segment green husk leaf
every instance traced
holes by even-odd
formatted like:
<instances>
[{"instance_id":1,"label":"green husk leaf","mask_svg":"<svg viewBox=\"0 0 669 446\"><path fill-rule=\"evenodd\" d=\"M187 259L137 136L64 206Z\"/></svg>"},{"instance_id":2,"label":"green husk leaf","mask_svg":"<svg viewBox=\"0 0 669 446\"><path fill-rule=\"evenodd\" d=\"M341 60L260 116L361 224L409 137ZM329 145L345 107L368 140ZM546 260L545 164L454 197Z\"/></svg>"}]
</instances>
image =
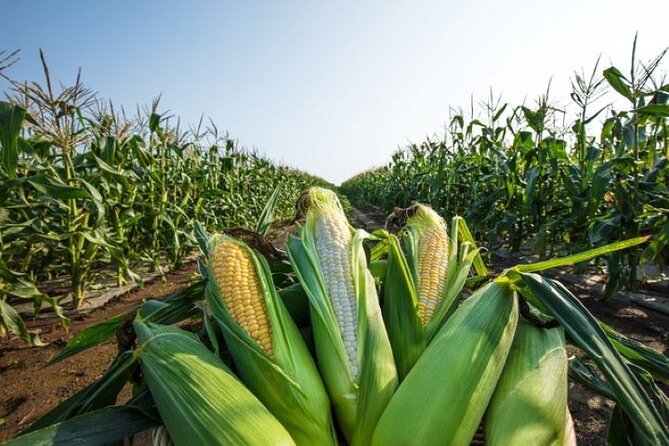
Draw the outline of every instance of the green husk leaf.
<instances>
[{"instance_id":1,"label":"green husk leaf","mask_svg":"<svg viewBox=\"0 0 669 446\"><path fill-rule=\"evenodd\" d=\"M151 418L133 406L113 406L100 409L52 424L3 443L3 446L68 446L72 445L89 446L108 445L146 430L159 425L159 421Z\"/></svg>"},{"instance_id":2,"label":"green husk leaf","mask_svg":"<svg viewBox=\"0 0 669 446\"><path fill-rule=\"evenodd\" d=\"M399 241L395 235L386 233L388 246L388 256L387 269L384 282L384 291L383 310L389 337L392 347L399 378L403 380L425 349L427 344L422 323L417 310L418 302L414 280L400 247Z\"/></svg>"},{"instance_id":3,"label":"green husk leaf","mask_svg":"<svg viewBox=\"0 0 669 446\"><path fill-rule=\"evenodd\" d=\"M270 358L267 354L234 320L225 306L221 290L216 284L214 271L210 267L209 274L210 279L206 293L209 305L222 330L228 348L241 378L249 388L287 429L297 444L336 444L332 424L329 399L315 364L299 331L273 285L270 268L265 259L242 242L225 236L214 236L209 242L210 250L223 240L232 241L250 254L262 289L262 293L272 329L272 343L274 358Z\"/></svg>"},{"instance_id":4,"label":"green husk leaf","mask_svg":"<svg viewBox=\"0 0 669 446\"><path fill-rule=\"evenodd\" d=\"M400 386L379 421L372 440L372 445L407 444L469 444L473 437L495 388L511 345L518 318L518 305L516 296L506 280L497 280L480 289L458 307L423 353Z\"/></svg>"},{"instance_id":5,"label":"green husk leaf","mask_svg":"<svg viewBox=\"0 0 669 446\"><path fill-rule=\"evenodd\" d=\"M565 347L564 332L562 328L544 329L538 328L521 318L518 323L512 345L494 394L487 410L484 422L486 444L491 446L525 444L562 446L565 433L567 406L567 359Z\"/></svg>"},{"instance_id":6,"label":"green husk leaf","mask_svg":"<svg viewBox=\"0 0 669 446\"><path fill-rule=\"evenodd\" d=\"M211 352L192 334L177 328L135 320L134 327L141 345L134 353L140 358L142 371L162 419L166 426L172 440L176 446L197 444L210 445L258 445L277 444L294 445L293 441L285 429L262 404L229 370L220 359Z\"/></svg>"}]
</instances>

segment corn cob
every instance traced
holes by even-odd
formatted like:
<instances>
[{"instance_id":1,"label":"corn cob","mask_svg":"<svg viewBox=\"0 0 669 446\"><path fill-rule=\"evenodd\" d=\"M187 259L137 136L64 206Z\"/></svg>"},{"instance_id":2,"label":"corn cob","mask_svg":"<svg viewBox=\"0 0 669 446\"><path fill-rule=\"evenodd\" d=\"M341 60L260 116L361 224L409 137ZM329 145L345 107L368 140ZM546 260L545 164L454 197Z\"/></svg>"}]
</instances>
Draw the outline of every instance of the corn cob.
<instances>
[{"instance_id":1,"label":"corn cob","mask_svg":"<svg viewBox=\"0 0 669 446\"><path fill-rule=\"evenodd\" d=\"M336 445L336 439L333 432L329 398L314 362L300 333L274 288L269 267L263 257L253 251L241 241L217 234L209 239L208 250L209 280L206 293L208 303L223 330L223 334L241 379L287 429L297 444L309 444Z\"/></svg>"},{"instance_id":2,"label":"corn cob","mask_svg":"<svg viewBox=\"0 0 669 446\"><path fill-rule=\"evenodd\" d=\"M432 319L436 310L444 296L448 272L450 243L446 223L443 218L428 206L418 203L406 209L396 209L387 219L386 226L396 226L401 229L409 252L410 266L414 279L417 296L417 309L419 317L423 325L427 325ZM457 241L455 237L453 242L457 245Z\"/></svg>"},{"instance_id":3,"label":"corn cob","mask_svg":"<svg viewBox=\"0 0 669 446\"><path fill-rule=\"evenodd\" d=\"M240 244L229 239L224 239L215 244L210 253L209 259L213 273L213 277L220 290L224 304L237 324L265 351L269 357L273 357L272 340L272 332L262 291L249 250L243 248Z\"/></svg>"},{"instance_id":4,"label":"corn cob","mask_svg":"<svg viewBox=\"0 0 669 446\"><path fill-rule=\"evenodd\" d=\"M368 234L360 230L354 231L348 223L336 195L327 189L313 188L305 193L300 203L305 204L306 221L299 238L292 237L288 241L288 254L295 271L309 299L312 325L318 362L343 434L351 445L369 445L374 426L397 386L397 374L390 345L380 311L374 280L368 270L362 243Z\"/></svg>"},{"instance_id":5,"label":"corn cob","mask_svg":"<svg viewBox=\"0 0 669 446\"><path fill-rule=\"evenodd\" d=\"M424 326L432 319L437 306L443 297L446 284L448 261L448 236L445 222L432 209L421 205L409 224L418 225L425 225L419 236L419 247L417 259L418 263L418 269L419 313Z\"/></svg>"},{"instance_id":6,"label":"corn cob","mask_svg":"<svg viewBox=\"0 0 669 446\"><path fill-rule=\"evenodd\" d=\"M355 329L357 316L357 305L352 274L351 248L352 238L346 217L336 209L325 208L316 220L315 231L316 250L322 266L326 287L344 345L351 375L354 379L358 376L359 366L357 354L357 334Z\"/></svg>"},{"instance_id":7,"label":"corn cob","mask_svg":"<svg viewBox=\"0 0 669 446\"><path fill-rule=\"evenodd\" d=\"M541 329L522 319L518 325L511 349L501 376L485 417L486 444L493 445L529 444L539 446L562 446L565 439L567 406L567 358L565 348L564 333L561 327L550 329Z\"/></svg>"},{"instance_id":8,"label":"corn cob","mask_svg":"<svg viewBox=\"0 0 669 446\"><path fill-rule=\"evenodd\" d=\"M400 386L381 417L374 433L372 444L377 446L430 444L449 445L467 445L473 438L494 390L510 348L518 317L518 308L515 294L506 280L498 279L477 291L455 311L425 350Z\"/></svg>"},{"instance_id":9,"label":"corn cob","mask_svg":"<svg viewBox=\"0 0 669 446\"><path fill-rule=\"evenodd\" d=\"M172 441L176 446L197 444L204 445L294 445L293 440L285 429L250 391L243 386L218 357L205 348L194 335L174 327L149 324L136 320L133 325L141 345L135 352L139 357L143 374Z\"/></svg>"},{"instance_id":10,"label":"corn cob","mask_svg":"<svg viewBox=\"0 0 669 446\"><path fill-rule=\"evenodd\" d=\"M475 266L480 275L488 275L464 219L456 216L452 220L450 237L445 221L429 207L421 204L416 204L410 208L396 211L388 218L389 222L400 227L407 255L403 253L399 240L395 235L382 231L375 233L380 237L385 237L388 254L386 273L384 283L384 313L400 379L404 379L446 319L453 304L463 288L472 266Z\"/></svg>"},{"instance_id":11,"label":"corn cob","mask_svg":"<svg viewBox=\"0 0 669 446\"><path fill-rule=\"evenodd\" d=\"M409 261L408 263L413 275L418 300L417 310L429 342L444 322L449 309L462 289L473 264L479 276L486 276L487 272L473 238L463 218L455 216L451 221L451 233L449 237L446 221L428 206L418 203L404 211L409 215L402 231Z\"/></svg>"}]
</instances>

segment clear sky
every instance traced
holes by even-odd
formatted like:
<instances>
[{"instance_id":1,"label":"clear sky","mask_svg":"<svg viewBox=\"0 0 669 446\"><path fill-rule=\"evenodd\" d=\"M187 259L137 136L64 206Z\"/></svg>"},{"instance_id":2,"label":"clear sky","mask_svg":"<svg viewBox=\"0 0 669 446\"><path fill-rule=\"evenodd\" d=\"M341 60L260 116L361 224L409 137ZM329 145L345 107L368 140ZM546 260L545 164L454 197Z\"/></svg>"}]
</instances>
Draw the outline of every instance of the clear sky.
<instances>
[{"instance_id":1,"label":"clear sky","mask_svg":"<svg viewBox=\"0 0 669 446\"><path fill-rule=\"evenodd\" d=\"M20 0L1 4L0 49L21 49L21 61L8 72L17 79L40 80L38 48L44 49L53 77L70 83L81 66L85 85L131 110L162 92L162 107L181 116L184 123L196 123L203 113L247 147L337 183L369 167L384 164L396 148L442 131L450 106L468 106L471 95L477 101L486 97L491 87L509 103L532 102L553 78L554 97L567 104L571 72L582 67L589 71L601 52L603 69L611 63L628 71L633 36L639 30L639 55L648 60L669 44L669 1L568 0L556 1L529 0L423 1L198 1L144 0L82 1ZM8 84L0 82L3 92Z\"/></svg>"}]
</instances>

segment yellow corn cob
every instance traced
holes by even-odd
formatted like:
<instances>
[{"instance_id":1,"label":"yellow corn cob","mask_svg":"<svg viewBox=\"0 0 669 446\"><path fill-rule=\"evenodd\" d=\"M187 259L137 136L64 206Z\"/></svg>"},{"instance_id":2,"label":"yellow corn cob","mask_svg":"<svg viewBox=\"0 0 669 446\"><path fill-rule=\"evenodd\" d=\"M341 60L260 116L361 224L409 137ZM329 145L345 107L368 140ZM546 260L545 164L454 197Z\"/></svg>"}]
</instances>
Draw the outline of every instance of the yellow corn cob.
<instances>
[{"instance_id":1,"label":"yellow corn cob","mask_svg":"<svg viewBox=\"0 0 669 446\"><path fill-rule=\"evenodd\" d=\"M317 216L315 227L315 241L317 253L321 261L326 288L329 295L345 348L350 372L354 378L358 376L359 366L357 352L357 340L356 336L357 315L356 296L352 274L351 261L351 250L352 236L345 215L337 210L326 209Z\"/></svg>"},{"instance_id":2,"label":"yellow corn cob","mask_svg":"<svg viewBox=\"0 0 669 446\"><path fill-rule=\"evenodd\" d=\"M317 368L298 329L274 288L270 269L266 260L243 242L223 235L212 235L207 241L208 271L207 300L214 316L223 330L226 345L242 381L251 390L285 427L299 446L317 444L327 446L336 444L332 423L329 399Z\"/></svg>"},{"instance_id":3,"label":"yellow corn cob","mask_svg":"<svg viewBox=\"0 0 669 446\"><path fill-rule=\"evenodd\" d=\"M439 225L437 226L428 228L420 235L418 258L418 278L419 302L418 306L420 315L424 326L430 321L439 302L441 301L444 291L448 262L448 237L446 231L445 226Z\"/></svg>"},{"instance_id":4,"label":"yellow corn cob","mask_svg":"<svg viewBox=\"0 0 669 446\"><path fill-rule=\"evenodd\" d=\"M417 203L411 207L402 211L399 217L388 217L393 218L407 219L404 223L404 238L411 261L410 265L414 276L417 301L417 315L423 326L427 326L433 318L436 311L444 297L449 263L449 238L445 221L431 207Z\"/></svg>"},{"instance_id":5,"label":"yellow corn cob","mask_svg":"<svg viewBox=\"0 0 669 446\"><path fill-rule=\"evenodd\" d=\"M273 357L272 334L261 286L256 273L254 264L249 252L236 243L226 240L217 244L210 253L209 259L212 263L216 282L221 292L224 304L237 324L267 353L269 357Z\"/></svg>"}]
</instances>

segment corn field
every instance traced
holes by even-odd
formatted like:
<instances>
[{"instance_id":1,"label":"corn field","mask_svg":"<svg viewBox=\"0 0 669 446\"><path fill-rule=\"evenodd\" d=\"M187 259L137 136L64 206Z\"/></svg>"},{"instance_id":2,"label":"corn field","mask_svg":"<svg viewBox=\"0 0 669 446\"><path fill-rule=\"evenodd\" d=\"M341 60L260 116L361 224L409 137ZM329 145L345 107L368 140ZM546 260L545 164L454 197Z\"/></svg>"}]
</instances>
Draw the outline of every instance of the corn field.
<instances>
[{"instance_id":1,"label":"corn field","mask_svg":"<svg viewBox=\"0 0 669 446\"><path fill-rule=\"evenodd\" d=\"M669 246L669 85L658 75L665 52L643 64L633 56L628 75L613 67L574 76L571 97L578 111L574 119L550 101L549 90L534 105L509 106L491 96L478 119L474 112L453 114L444 135L396 152L388 165L359 174L337 188L323 180L244 149L212 123L186 128L156 101L132 115L100 99L77 78L75 85L55 87L42 54L43 82L17 82L4 74L16 55L0 52L0 75L12 85L0 105L0 333L32 353L44 346L34 320L26 322L16 308L30 302L35 317L46 304L66 331L70 314L80 315L89 291L108 285L142 284L143 273L180 270L188 278L167 292L133 298L68 334L44 366L65 366L48 379L71 375L70 363L105 346L114 346L107 367L70 393L34 415L9 414L19 427L2 446L126 445L183 446L199 445L400 446L407 445L576 446L583 414L571 399L578 388L609 405L600 439L608 445L669 446L669 360L665 354L617 330L631 321L615 314L615 327L592 313L583 300L554 278L555 269L567 275L606 260L609 280L605 295L636 283L641 262L666 263ZM489 269L490 252L498 248L540 254L531 260ZM360 212L353 205L380 207L386 217L363 230L350 218ZM605 101L618 94L626 104L620 111ZM9 399L0 406L0 426L4 425ZM8 369L24 367L18 362L0 366L0 377Z\"/></svg>"},{"instance_id":2,"label":"corn field","mask_svg":"<svg viewBox=\"0 0 669 446\"><path fill-rule=\"evenodd\" d=\"M11 305L31 300L37 313L44 304L50 305L67 325L61 306L80 307L88 291L110 275L120 287L129 281L142 282L138 269L166 271L178 268L197 246L193 233L193 222L197 221L212 229L249 226L257 220L276 189L282 198L272 209L276 219L288 219L295 214L290 205L307 186L326 182L292 168L278 165L260 155L239 148L235 140L218 132L215 126L181 129L177 120L159 111L159 101L129 117L109 103L100 100L78 80L74 85L54 90L46 62L44 83L20 83L13 81L8 101L0 102L0 288L0 331L20 332L27 341L35 341Z\"/></svg>"},{"instance_id":3,"label":"corn field","mask_svg":"<svg viewBox=\"0 0 669 446\"><path fill-rule=\"evenodd\" d=\"M449 224L430 207L418 204L392 217L401 229L396 234L380 229L370 233L351 226L334 191L310 187L296 203L302 227L287 239L285 253L275 258L261 254L266 248L225 234L213 234L197 224L194 234L201 248L200 280L180 292L142 304L134 311L107 319L80 332L48 364L55 364L109 340L118 329L119 353L103 376L39 418L5 446L87 444L110 444L152 428L153 445L313 445L354 445L491 444L576 445L576 433L567 401L568 376L615 403L607 434L607 444L663 445L669 442L667 423L669 403L660 385L668 380L669 368L664 355L624 336L591 315L575 296L560 283L541 274L544 270L584 262L646 242L645 236L545 262L515 265L493 278L489 273L464 219L455 216ZM133 396L121 406L113 404L128 381L133 386ZM567 343L579 348L583 353L567 357ZM183 322L197 323L195 332L178 328Z\"/></svg>"},{"instance_id":4,"label":"corn field","mask_svg":"<svg viewBox=\"0 0 669 446\"><path fill-rule=\"evenodd\" d=\"M664 51L651 61L638 61L633 54L631 66L626 74L614 66L601 70L599 60L590 73L575 73L572 80L571 106L567 108L553 105L549 90L532 105L511 106L492 96L480 106L480 112L453 112L443 137L428 139L396 152L388 164L357 175L342 184L341 189L355 204L379 206L389 213L395 206L406 207L415 201L427 203L445 215L462 215L471 225L477 239L485 240L487 249L506 248L514 252L529 249L544 258L576 252L603 244L641 235L655 235L654 241L644 249L639 248L607 257L609 276L607 294L612 294L624 285L635 286L639 262L658 262L666 265L669 258L669 137L667 126L669 114L669 88L661 74ZM619 101L621 109L608 104L613 100Z\"/></svg>"}]
</instances>

